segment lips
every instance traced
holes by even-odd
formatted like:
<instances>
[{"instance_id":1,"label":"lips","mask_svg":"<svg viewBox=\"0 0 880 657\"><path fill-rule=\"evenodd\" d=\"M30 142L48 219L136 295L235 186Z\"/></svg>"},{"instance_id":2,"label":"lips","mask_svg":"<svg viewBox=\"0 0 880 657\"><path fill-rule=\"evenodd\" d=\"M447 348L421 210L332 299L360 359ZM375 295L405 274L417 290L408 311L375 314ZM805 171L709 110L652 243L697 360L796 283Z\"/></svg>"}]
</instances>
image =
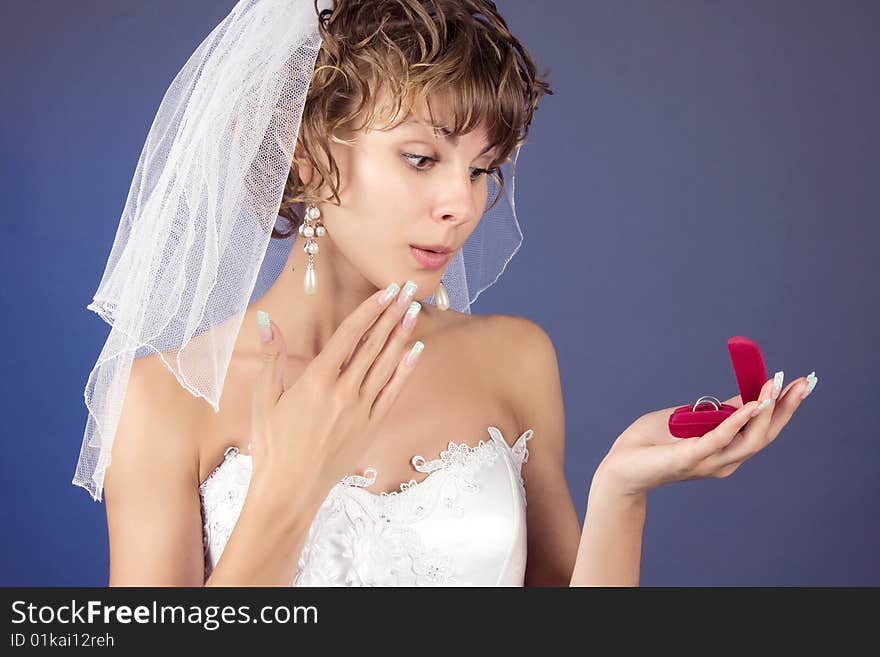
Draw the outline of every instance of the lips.
<instances>
[{"instance_id":1,"label":"lips","mask_svg":"<svg viewBox=\"0 0 880 657\"><path fill-rule=\"evenodd\" d=\"M410 245L415 248L426 251L437 253L450 253L452 249L443 245Z\"/></svg>"},{"instance_id":2,"label":"lips","mask_svg":"<svg viewBox=\"0 0 880 657\"><path fill-rule=\"evenodd\" d=\"M413 246L409 246L414 258L422 267L433 270L441 268L448 262L451 257L451 251L439 252L431 250L426 248ZM443 247L434 247L437 248L445 248Z\"/></svg>"}]
</instances>

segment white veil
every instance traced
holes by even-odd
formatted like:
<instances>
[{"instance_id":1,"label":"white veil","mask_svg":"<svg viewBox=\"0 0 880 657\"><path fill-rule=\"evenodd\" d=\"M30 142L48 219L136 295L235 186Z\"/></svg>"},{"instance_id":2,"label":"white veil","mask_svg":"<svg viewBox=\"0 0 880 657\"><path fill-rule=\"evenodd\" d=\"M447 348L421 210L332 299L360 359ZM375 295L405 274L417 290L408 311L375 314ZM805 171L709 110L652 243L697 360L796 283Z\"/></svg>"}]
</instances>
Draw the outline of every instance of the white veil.
<instances>
[{"instance_id":1,"label":"white veil","mask_svg":"<svg viewBox=\"0 0 880 657\"><path fill-rule=\"evenodd\" d=\"M110 324L110 332L83 391L88 417L73 483L88 490L96 502L102 499L103 484L134 358L155 352L187 391L208 401L217 413L230 356L247 306L263 294L281 271L296 235L286 240L271 239L292 159L308 89L321 43L315 4L312 0L240 0L198 47L174 79L162 101L141 153L103 276L89 308ZM442 275L452 309L467 313L479 294L496 281L523 241L513 201L517 148L512 161L503 165L504 196L488 211ZM491 177L487 209L499 191Z\"/></svg>"}]
</instances>

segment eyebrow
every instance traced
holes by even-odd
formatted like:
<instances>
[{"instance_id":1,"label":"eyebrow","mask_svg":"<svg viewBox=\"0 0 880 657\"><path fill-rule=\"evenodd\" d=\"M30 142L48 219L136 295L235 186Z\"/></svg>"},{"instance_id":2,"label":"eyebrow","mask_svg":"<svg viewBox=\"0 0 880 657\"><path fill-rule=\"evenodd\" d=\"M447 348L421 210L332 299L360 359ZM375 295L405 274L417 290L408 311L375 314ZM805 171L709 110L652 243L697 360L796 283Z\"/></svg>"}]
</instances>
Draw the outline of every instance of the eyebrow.
<instances>
[{"instance_id":1,"label":"eyebrow","mask_svg":"<svg viewBox=\"0 0 880 657\"><path fill-rule=\"evenodd\" d=\"M458 142L458 137L449 134L449 129L441 126L439 129L446 139L455 146ZM411 118L411 119L406 120L400 125L412 124L431 129L431 126L420 120ZM479 153L478 157L484 155L496 145L490 143Z\"/></svg>"}]
</instances>

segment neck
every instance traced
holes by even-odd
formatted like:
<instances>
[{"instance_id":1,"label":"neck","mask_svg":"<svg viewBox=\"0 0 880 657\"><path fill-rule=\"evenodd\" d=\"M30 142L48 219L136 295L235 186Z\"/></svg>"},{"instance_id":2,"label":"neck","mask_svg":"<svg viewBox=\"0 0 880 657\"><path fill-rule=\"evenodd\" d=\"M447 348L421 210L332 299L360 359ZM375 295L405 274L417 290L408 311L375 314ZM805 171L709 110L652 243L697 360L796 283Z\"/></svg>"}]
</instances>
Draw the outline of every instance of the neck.
<instances>
[{"instance_id":1,"label":"neck","mask_svg":"<svg viewBox=\"0 0 880 657\"><path fill-rule=\"evenodd\" d=\"M239 343L242 353L259 353L259 345L256 321L256 310L265 310L282 331L289 357L311 361L324 347L344 319L349 315L367 298L381 288L358 271L333 244L328 235L319 239L320 251L314 257L314 266L317 279L317 289L314 295L306 294L303 286L308 256L302 249L303 239L299 236L292 245L286 264L271 287L247 309L240 332ZM415 299L427 299L433 291L417 290ZM377 281L382 289L393 281ZM402 286L405 281L396 281Z\"/></svg>"}]
</instances>

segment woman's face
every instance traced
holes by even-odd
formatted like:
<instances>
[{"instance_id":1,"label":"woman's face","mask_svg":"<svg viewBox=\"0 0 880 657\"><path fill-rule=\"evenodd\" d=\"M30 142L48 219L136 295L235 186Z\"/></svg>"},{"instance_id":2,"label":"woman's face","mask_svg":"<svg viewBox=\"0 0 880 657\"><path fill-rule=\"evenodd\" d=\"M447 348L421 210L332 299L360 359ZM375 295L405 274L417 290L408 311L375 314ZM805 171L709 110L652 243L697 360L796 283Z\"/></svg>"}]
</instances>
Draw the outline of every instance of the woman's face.
<instances>
[{"instance_id":1,"label":"woman's face","mask_svg":"<svg viewBox=\"0 0 880 657\"><path fill-rule=\"evenodd\" d=\"M416 111L393 129L381 126L361 132L354 146L333 143L331 148L340 170L339 206L329 203L322 204L322 220L333 242L334 256L343 259L379 289L394 281L413 280L418 286L415 298L424 299L432 294L451 259L476 227L486 206L488 190L487 170L494 155L486 141L486 133L482 126L457 138L437 135L427 124L427 114ZM448 248L450 252L442 263L431 263L414 252L413 246Z\"/></svg>"}]
</instances>

